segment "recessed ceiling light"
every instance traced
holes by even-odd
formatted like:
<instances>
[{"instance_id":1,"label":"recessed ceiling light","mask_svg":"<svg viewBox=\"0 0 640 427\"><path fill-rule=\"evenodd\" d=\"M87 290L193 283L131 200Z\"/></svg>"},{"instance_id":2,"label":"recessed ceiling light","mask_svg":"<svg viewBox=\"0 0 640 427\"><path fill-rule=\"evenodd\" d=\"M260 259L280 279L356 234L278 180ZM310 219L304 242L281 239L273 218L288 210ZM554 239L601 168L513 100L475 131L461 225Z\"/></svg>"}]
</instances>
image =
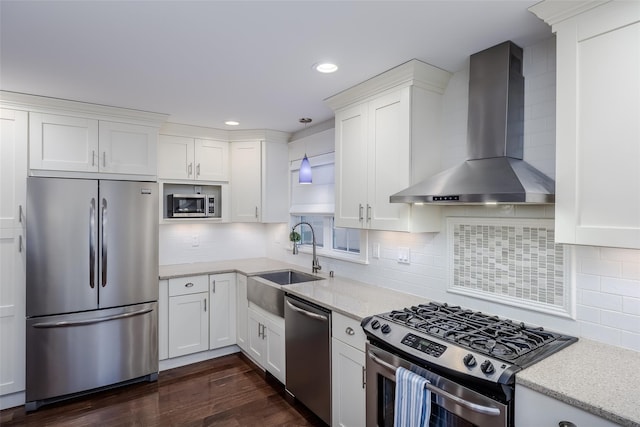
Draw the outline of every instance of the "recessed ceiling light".
<instances>
[{"instance_id":1,"label":"recessed ceiling light","mask_svg":"<svg viewBox=\"0 0 640 427\"><path fill-rule=\"evenodd\" d=\"M239 124L239 122L237 121L230 120L223 122L226 124L224 125L233 126L238 126Z\"/></svg>"},{"instance_id":2,"label":"recessed ceiling light","mask_svg":"<svg viewBox=\"0 0 640 427\"><path fill-rule=\"evenodd\" d=\"M314 64L314 68L319 72L324 73L332 73L338 70L338 66L332 63L320 63L315 65Z\"/></svg>"}]
</instances>

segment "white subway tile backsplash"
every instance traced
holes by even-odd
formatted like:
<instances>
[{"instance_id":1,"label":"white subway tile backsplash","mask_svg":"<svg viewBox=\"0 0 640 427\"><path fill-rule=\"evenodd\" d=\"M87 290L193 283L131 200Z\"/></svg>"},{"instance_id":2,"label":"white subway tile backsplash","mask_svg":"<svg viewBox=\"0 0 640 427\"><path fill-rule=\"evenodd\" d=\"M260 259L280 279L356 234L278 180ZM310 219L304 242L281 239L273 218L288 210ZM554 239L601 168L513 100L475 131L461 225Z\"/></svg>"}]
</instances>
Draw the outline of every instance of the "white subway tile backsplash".
<instances>
[{"instance_id":1,"label":"white subway tile backsplash","mask_svg":"<svg viewBox=\"0 0 640 427\"><path fill-rule=\"evenodd\" d=\"M597 258L582 258L579 265L579 271L583 273L596 275L610 277L621 277L622 273L622 262L618 261L610 261Z\"/></svg>"},{"instance_id":2,"label":"white subway tile backsplash","mask_svg":"<svg viewBox=\"0 0 640 427\"><path fill-rule=\"evenodd\" d=\"M615 328L604 326L598 324L586 322L580 322L580 336L585 338L594 340L616 346L620 346L621 340L621 331Z\"/></svg>"},{"instance_id":3,"label":"white subway tile backsplash","mask_svg":"<svg viewBox=\"0 0 640 427\"><path fill-rule=\"evenodd\" d=\"M600 311L599 309L578 304L576 308L576 314L577 320L582 321L594 323L600 323Z\"/></svg>"},{"instance_id":4,"label":"white subway tile backsplash","mask_svg":"<svg viewBox=\"0 0 640 427\"><path fill-rule=\"evenodd\" d=\"M640 264L640 250L623 249L615 248L610 248L604 247L600 249L600 256L602 260L620 261L633 263Z\"/></svg>"},{"instance_id":5,"label":"white subway tile backsplash","mask_svg":"<svg viewBox=\"0 0 640 427\"><path fill-rule=\"evenodd\" d=\"M576 286L578 289L596 291L600 291L600 276L584 274L576 274L575 277L576 282Z\"/></svg>"},{"instance_id":6,"label":"white subway tile backsplash","mask_svg":"<svg viewBox=\"0 0 640 427\"><path fill-rule=\"evenodd\" d=\"M621 331L620 336L620 346L626 348L640 352L640 334L633 333L624 331Z\"/></svg>"},{"instance_id":7,"label":"white subway tile backsplash","mask_svg":"<svg viewBox=\"0 0 640 427\"><path fill-rule=\"evenodd\" d=\"M612 311L602 310L600 316L600 321L602 325L607 326L613 327L618 329L635 333L640 333L640 316L631 315Z\"/></svg>"},{"instance_id":8,"label":"white subway tile backsplash","mask_svg":"<svg viewBox=\"0 0 640 427\"><path fill-rule=\"evenodd\" d=\"M583 290L581 293L581 298L580 303L585 306L589 306L595 308L610 310L622 311L623 305L623 297L619 295L605 294L598 292Z\"/></svg>"},{"instance_id":9,"label":"white subway tile backsplash","mask_svg":"<svg viewBox=\"0 0 640 427\"><path fill-rule=\"evenodd\" d=\"M608 293L631 297L636 298L640 298L640 281L622 279L618 279L607 277L603 277L601 280L601 291L604 293Z\"/></svg>"},{"instance_id":10,"label":"white subway tile backsplash","mask_svg":"<svg viewBox=\"0 0 640 427\"><path fill-rule=\"evenodd\" d=\"M640 281L640 263L623 262L622 269L622 278L625 279Z\"/></svg>"},{"instance_id":11,"label":"white subway tile backsplash","mask_svg":"<svg viewBox=\"0 0 640 427\"><path fill-rule=\"evenodd\" d=\"M640 316L640 298L623 297L623 307L622 312L633 315ZM640 321L640 317L639 319L638 321Z\"/></svg>"}]
</instances>

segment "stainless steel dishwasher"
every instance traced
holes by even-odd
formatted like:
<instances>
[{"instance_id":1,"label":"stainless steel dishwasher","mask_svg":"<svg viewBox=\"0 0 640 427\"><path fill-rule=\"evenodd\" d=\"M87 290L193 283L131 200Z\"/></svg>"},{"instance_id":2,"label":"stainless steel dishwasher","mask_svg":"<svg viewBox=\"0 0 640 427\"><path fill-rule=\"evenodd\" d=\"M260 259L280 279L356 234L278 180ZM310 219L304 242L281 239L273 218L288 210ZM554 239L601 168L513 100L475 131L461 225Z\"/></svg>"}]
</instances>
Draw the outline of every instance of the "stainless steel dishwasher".
<instances>
[{"instance_id":1,"label":"stainless steel dishwasher","mask_svg":"<svg viewBox=\"0 0 640 427\"><path fill-rule=\"evenodd\" d=\"M285 301L286 380L286 390L326 423L331 425L331 311L291 295L287 294Z\"/></svg>"}]
</instances>

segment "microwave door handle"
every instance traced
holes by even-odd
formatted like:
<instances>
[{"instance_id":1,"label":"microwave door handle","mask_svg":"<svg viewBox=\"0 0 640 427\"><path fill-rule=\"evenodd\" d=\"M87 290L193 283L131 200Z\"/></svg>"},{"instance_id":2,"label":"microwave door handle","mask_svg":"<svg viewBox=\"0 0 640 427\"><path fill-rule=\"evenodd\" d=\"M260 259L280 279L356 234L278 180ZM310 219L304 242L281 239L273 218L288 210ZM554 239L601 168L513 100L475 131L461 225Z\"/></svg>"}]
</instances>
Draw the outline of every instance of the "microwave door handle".
<instances>
[{"instance_id":1,"label":"microwave door handle","mask_svg":"<svg viewBox=\"0 0 640 427\"><path fill-rule=\"evenodd\" d=\"M432 392L455 402L464 407L475 412L492 416L500 416L500 409L493 407L489 407L473 403L451 394L430 383L426 383L426 388ZM381 359L370 350L367 352L370 359L377 364L393 372L393 378L395 381L395 372L397 368L385 361Z\"/></svg>"},{"instance_id":2,"label":"microwave door handle","mask_svg":"<svg viewBox=\"0 0 640 427\"><path fill-rule=\"evenodd\" d=\"M108 259L107 242L107 200L103 198L102 203L103 203L102 210L102 258L102 287L105 287L107 284L107 263Z\"/></svg>"}]
</instances>

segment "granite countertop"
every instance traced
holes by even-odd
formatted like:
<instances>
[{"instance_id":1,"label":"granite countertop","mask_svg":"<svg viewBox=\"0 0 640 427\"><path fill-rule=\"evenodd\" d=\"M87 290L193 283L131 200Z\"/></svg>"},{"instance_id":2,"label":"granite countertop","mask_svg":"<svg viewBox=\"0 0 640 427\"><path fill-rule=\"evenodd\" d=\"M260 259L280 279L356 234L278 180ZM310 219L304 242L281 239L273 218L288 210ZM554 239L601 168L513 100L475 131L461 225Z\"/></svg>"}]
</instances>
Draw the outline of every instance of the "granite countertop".
<instances>
[{"instance_id":1,"label":"granite countertop","mask_svg":"<svg viewBox=\"0 0 640 427\"><path fill-rule=\"evenodd\" d=\"M533 365L516 375L516 383L624 426L639 426L640 422L640 353L581 338L579 341Z\"/></svg>"},{"instance_id":2,"label":"granite countertop","mask_svg":"<svg viewBox=\"0 0 640 427\"><path fill-rule=\"evenodd\" d=\"M640 399L636 391L640 382L640 353L584 339L579 341L516 374L516 383L624 426L640 426ZM428 299L340 277L330 277L325 273L320 273L318 281L287 285L285 291L357 320L367 316L421 303L429 303ZM266 258L160 266L160 279L230 272L238 272L249 276L260 273L292 268L309 274L308 268Z\"/></svg>"}]
</instances>

